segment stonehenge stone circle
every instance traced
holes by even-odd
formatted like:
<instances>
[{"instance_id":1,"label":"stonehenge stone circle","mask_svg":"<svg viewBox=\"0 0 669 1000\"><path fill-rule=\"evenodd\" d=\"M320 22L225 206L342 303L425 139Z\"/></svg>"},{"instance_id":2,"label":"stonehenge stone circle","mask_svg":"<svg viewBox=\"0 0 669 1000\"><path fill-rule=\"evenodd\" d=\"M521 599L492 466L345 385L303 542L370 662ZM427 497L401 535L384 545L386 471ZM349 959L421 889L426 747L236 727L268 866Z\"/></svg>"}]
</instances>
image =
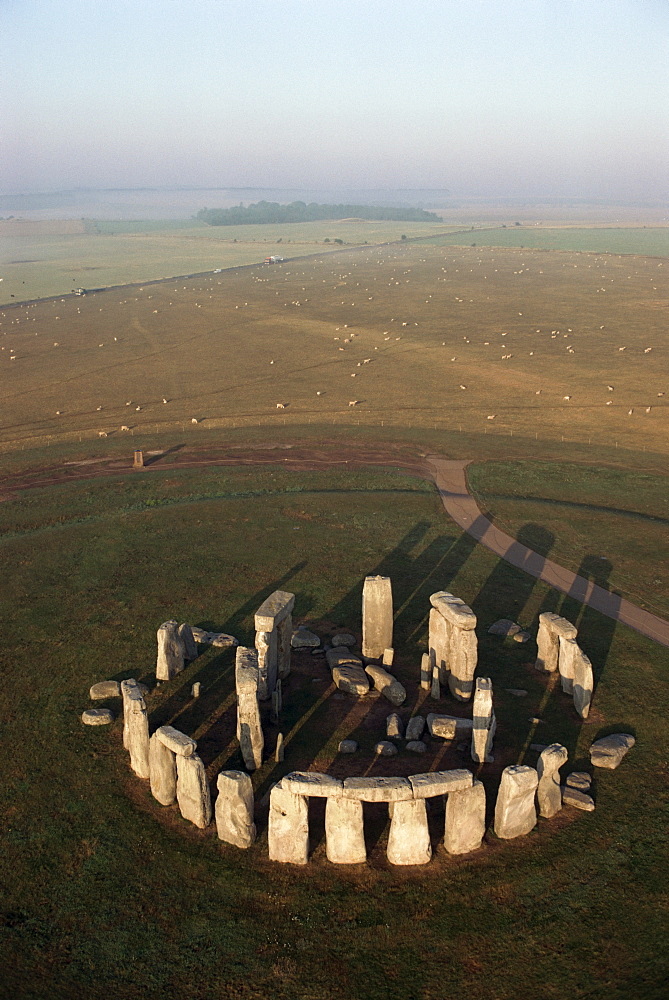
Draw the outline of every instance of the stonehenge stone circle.
<instances>
[{"instance_id":1,"label":"stonehenge stone circle","mask_svg":"<svg viewBox=\"0 0 669 1000\"><path fill-rule=\"evenodd\" d=\"M308 813L308 802L305 796L295 794L284 788L281 780L271 788L268 824L268 837L269 859L283 863L306 864L308 860L309 844Z\"/></svg>"},{"instance_id":2,"label":"stonehenge stone circle","mask_svg":"<svg viewBox=\"0 0 669 1000\"><path fill-rule=\"evenodd\" d=\"M476 779L469 787L450 792L446 798L444 845L449 854L465 854L480 848L485 831L486 794L483 784Z\"/></svg>"},{"instance_id":3,"label":"stonehenge stone circle","mask_svg":"<svg viewBox=\"0 0 669 1000\"><path fill-rule=\"evenodd\" d=\"M151 793L160 804L166 806L172 805L176 800L177 773L176 754L163 743L156 732L150 737L149 746L149 776Z\"/></svg>"},{"instance_id":4,"label":"stonehenge stone circle","mask_svg":"<svg viewBox=\"0 0 669 1000\"><path fill-rule=\"evenodd\" d=\"M362 604L362 622L363 628L362 651L363 657L377 660L382 658L385 649L393 647L393 607L391 581L389 577L383 576L367 576L364 582Z\"/></svg>"},{"instance_id":5,"label":"stonehenge stone circle","mask_svg":"<svg viewBox=\"0 0 669 1000\"><path fill-rule=\"evenodd\" d=\"M414 799L407 801L398 801L393 804L387 848L388 861L394 865L419 865L428 863L432 855L427 818L425 799Z\"/></svg>"},{"instance_id":6,"label":"stonehenge stone circle","mask_svg":"<svg viewBox=\"0 0 669 1000\"><path fill-rule=\"evenodd\" d=\"M239 848L249 848L256 838L256 828L254 822L254 795L250 777L243 772L235 770L221 771L217 778L218 794L215 807L215 819L218 838Z\"/></svg>"},{"instance_id":7,"label":"stonehenge stone circle","mask_svg":"<svg viewBox=\"0 0 669 1000\"><path fill-rule=\"evenodd\" d=\"M388 701L397 706L401 705L406 699L406 691L402 684L392 675L386 671L383 667L372 664L368 664L365 668L365 672L370 676L374 684L374 688L380 692Z\"/></svg>"},{"instance_id":8,"label":"stonehenge stone circle","mask_svg":"<svg viewBox=\"0 0 669 1000\"><path fill-rule=\"evenodd\" d=\"M285 678L290 674L291 641L293 636L292 611L294 607L295 595L287 592L275 591L263 603L255 613L256 647L258 652L259 692L258 697L262 700L267 700L275 688L278 677Z\"/></svg>"},{"instance_id":9,"label":"stonehenge stone circle","mask_svg":"<svg viewBox=\"0 0 669 1000\"><path fill-rule=\"evenodd\" d=\"M562 797L559 770L568 760L568 750L563 746L556 743L548 746L541 752L537 764L538 783L537 790L537 799L540 815L545 818L551 818L562 808Z\"/></svg>"},{"instance_id":10,"label":"stonehenge stone circle","mask_svg":"<svg viewBox=\"0 0 669 1000\"><path fill-rule=\"evenodd\" d=\"M179 755L175 756L177 768L177 785L176 792L178 804L182 817L202 829L206 828L211 821L212 813L210 791L203 762L197 754L186 757Z\"/></svg>"},{"instance_id":11,"label":"stonehenge stone circle","mask_svg":"<svg viewBox=\"0 0 669 1000\"><path fill-rule=\"evenodd\" d=\"M493 692L491 679L478 677L476 683L473 704L471 755L475 762L484 763L491 757L492 743L496 728L496 723L492 697Z\"/></svg>"},{"instance_id":12,"label":"stonehenge stone circle","mask_svg":"<svg viewBox=\"0 0 669 1000\"><path fill-rule=\"evenodd\" d=\"M160 681L167 681L183 670L185 663L185 651L183 639L179 633L179 627L177 621L171 620L162 624L157 631L157 642L158 646L156 670L156 679Z\"/></svg>"},{"instance_id":13,"label":"stonehenge stone circle","mask_svg":"<svg viewBox=\"0 0 669 1000\"><path fill-rule=\"evenodd\" d=\"M538 782L538 775L536 769L523 765L511 765L503 770L495 807L494 831L497 836L503 839L510 839L528 834L536 826L537 818L535 804L535 794Z\"/></svg>"},{"instance_id":14,"label":"stonehenge stone circle","mask_svg":"<svg viewBox=\"0 0 669 1000\"><path fill-rule=\"evenodd\" d=\"M325 813L326 854L329 861L338 864L357 864L366 862L366 850L364 837L363 806L361 801L346 798L334 795L327 798Z\"/></svg>"},{"instance_id":15,"label":"stonehenge stone circle","mask_svg":"<svg viewBox=\"0 0 669 1000\"><path fill-rule=\"evenodd\" d=\"M258 701L259 675L257 649L239 646L236 652L235 679L237 699L237 735L245 765L250 770L254 770L261 766L264 741Z\"/></svg>"},{"instance_id":16,"label":"stonehenge stone circle","mask_svg":"<svg viewBox=\"0 0 669 1000\"><path fill-rule=\"evenodd\" d=\"M447 680L451 693L457 700L468 701L473 689L473 680L477 662L478 648L475 630L477 622L476 615L462 600L445 591L434 593L430 598L432 608L429 621L429 643L430 651L439 670L440 680Z\"/></svg>"}]
</instances>

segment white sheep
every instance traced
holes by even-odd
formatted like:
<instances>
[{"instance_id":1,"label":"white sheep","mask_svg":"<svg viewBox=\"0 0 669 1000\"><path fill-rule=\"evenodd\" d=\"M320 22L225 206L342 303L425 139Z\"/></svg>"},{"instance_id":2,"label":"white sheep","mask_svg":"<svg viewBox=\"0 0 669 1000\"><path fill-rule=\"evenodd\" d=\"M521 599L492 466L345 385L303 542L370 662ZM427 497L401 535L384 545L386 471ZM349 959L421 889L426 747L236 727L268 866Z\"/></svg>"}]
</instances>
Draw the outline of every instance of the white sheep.
<instances>
[{"instance_id":1,"label":"white sheep","mask_svg":"<svg viewBox=\"0 0 669 1000\"><path fill-rule=\"evenodd\" d=\"M192 418L191 419L191 423L194 424L198 424L198 419L194 417Z\"/></svg>"},{"instance_id":2,"label":"white sheep","mask_svg":"<svg viewBox=\"0 0 669 1000\"><path fill-rule=\"evenodd\" d=\"M121 425L121 431L129 431L130 428L126 425Z\"/></svg>"},{"instance_id":3,"label":"white sheep","mask_svg":"<svg viewBox=\"0 0 669 1000\"><path fill-rule=\"evenodd\" d=\"M360 403L360 400L353 400L348 402L349 407L357 405Z\"/></svg>"},{"instance_id":4,"label":"white sheep","mask_svg":"<svg viewBox=\"0 0 669 1000\"><path fill-rule=\"evenodd\" d=\"M107 436L107 432L103 431L99 431L98 433L98 437L103 438L103 437L106 438Z\"/></svg>"},{"instance_id":5,"label":"white sheep","mask_svg":"<svg viewBox=\"0 0 669 1000\"><path fill-rule=\"evenodd\" d=\"M283 403L277 403L276 406L277 409L285 409L287 404Z\"/></svg>"}]
</instances>

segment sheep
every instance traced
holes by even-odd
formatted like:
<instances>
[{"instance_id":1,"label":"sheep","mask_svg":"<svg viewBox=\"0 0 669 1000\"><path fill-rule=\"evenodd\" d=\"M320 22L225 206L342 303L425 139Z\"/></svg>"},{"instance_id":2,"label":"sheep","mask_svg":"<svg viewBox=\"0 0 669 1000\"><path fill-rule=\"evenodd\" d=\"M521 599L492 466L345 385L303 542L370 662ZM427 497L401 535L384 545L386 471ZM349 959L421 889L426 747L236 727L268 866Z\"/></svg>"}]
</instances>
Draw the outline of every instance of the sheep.
<instances>
[{"instance_id":1,"label":"sheep","mask_svg":"<svg viewBox=\"0 0 669 1000\"><path fill-rule=\"evenodd\" d=\"M276 406L277 409L285 409L287 404L283 403L277 403Z\"/></svg>"},{"instance_id":2,"label":"sheep","mask_svg":"<svg viewBox=\"0 0 669 1000\"><path fill-rule=\"evenodd\" d=\"M167 404L168 402L167 398L162 397L164 398L162 400L163 404Z\"/></svg>"},{"instance_id":3,"label":"sheep","mask_svg":"<svg viewBox=\"0 0 669 1000\"><path fill-rule=\"evenodd\" d=\"M191 417L191 423L194 424L198 424L198 418L193 417L192 419Z\"/></svg>"},{"instance_id":4,"label":"sheep","mask_svg":"<svg viewBox=\"0 0 669 1000\"><path fill-rule=\"evenodd\" d=\"M607 385L607 390L610 392L614 391L614 387L609 385Z\"/></svg>"},{"instance_id":5,"label":"sheep","mask_svg":"<svg viewBox=\"0 0 669 1000\"><path fill-rule=\"evenodd\" d=\"M650 353L648 352L652 351L652 347L649 347L644 350L644 353Z\"/></svg>"},{"instance_id":6,"label":"sheep","mask_svg":"<svg viewBox=\"0 0 669 1000\"><path fill-rule=\"evenodd\" d=\"M360 400L353 400L348 402L349 407L357 405L360 403Z\"/></svg>"},{"instance_id":7,"label":"sheep","mask_svg":"<svg viewBox=\"0 0 669 1000\"><path fill-rule=\"evenodd\" d=\"M563 398L566 402L567 401L571 400L572 397L570 395L567 395L563 396Z\"/></svg>"},{"instance_id":8,"label":"sheep","mask_svg":"<svg viewBox=\"0 0 669 1000\"><path fill-rule=\"evenodd\" d=\"M107 432L103 431L99 431L98 433L98 437L102 438L102 437L106 438L107 436Z\"/></svg>"},{"instance_id":9,"label":"sheep","mask_svg":"<svg viewBox=\"0 0 669 1000\"><path fill-rule=\"evenodd\" d=\"M488 420L492 420L495 419L496 415L488 415L487 418Z\"/></svg>"},{"instance_id":10,"label":"sheep","mask_svg":"<svg viewBox=\"0 0 669 1000\"><path fill-rule=\"evenodd\" d=\"M466 390L467 388L467 386L462 384L459 385L461 386L459 386L461 390Z\"/></svg>"},{"instance_id":11,"label":"sheep","mask_svg":"<svg viewBox=\"0 0 669 1000\"><path fill-rule=\"evenodd\" d=\"M125 425L121 425L121 431L128 431L130 430L129 426Z\"/></svg>"}]
</instances>

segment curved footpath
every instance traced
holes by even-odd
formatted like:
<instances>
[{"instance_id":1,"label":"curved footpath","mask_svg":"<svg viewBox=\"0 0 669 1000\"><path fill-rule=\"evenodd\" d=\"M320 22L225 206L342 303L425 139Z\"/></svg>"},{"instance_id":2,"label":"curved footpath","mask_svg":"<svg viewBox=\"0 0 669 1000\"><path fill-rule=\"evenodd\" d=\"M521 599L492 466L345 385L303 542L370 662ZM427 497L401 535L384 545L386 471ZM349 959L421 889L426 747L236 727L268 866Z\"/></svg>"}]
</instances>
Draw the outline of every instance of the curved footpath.
<instances>
[{"instance_id":1,"label":"curved footpath","mask_svg":"<svg viewBox=\"0 0 669 1000\"><path fill-rule=\"evenodd\" d=\"M481 512L475 500L468 491L465 470L469 462L445 460L437 456L428 456L427 460L447 514L464 530L491 551L511 564L565 594L628 626L662 645L669 646L669 622L600 587L592 582L562 567L518 542L495 526Z\"/></svg>"}]
</instances>

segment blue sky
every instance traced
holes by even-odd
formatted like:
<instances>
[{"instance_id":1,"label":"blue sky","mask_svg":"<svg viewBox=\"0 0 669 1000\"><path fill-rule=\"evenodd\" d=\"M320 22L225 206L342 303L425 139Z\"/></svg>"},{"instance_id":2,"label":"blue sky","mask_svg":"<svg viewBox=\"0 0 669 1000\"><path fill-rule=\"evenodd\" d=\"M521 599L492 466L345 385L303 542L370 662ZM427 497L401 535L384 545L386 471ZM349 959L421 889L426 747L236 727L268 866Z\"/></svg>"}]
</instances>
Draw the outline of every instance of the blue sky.
<instances>
[{"instance_id":1,"label":"blue sky","mask_svg":"<svg viewBox=\"0 0 669 1000\"><path fill-rule=\"evenodd\" d=\"M257 186L446 187L456 196L666 198L669 154L669 2L663 0L201 0L0 0L2 59L0 63L0 190L5 192L49 190L79 186Z\"/></svg>"}]
</instances>

